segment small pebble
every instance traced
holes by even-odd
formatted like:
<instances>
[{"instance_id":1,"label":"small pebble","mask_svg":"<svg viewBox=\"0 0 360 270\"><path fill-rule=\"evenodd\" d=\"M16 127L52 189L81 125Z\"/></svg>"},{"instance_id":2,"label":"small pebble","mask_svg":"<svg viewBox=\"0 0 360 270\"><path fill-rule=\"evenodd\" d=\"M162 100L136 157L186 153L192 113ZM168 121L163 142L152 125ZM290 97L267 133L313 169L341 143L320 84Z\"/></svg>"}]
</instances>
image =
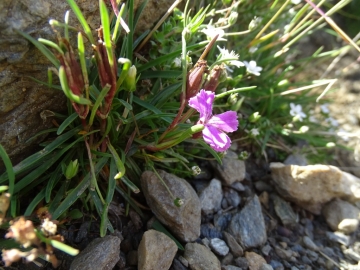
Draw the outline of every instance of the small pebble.
<instances>
[{"instance_id":1,"label":"small pebble","mask_svg":"<svg viewBox=\"0 0 360 270\"><path fill-rule=\"evenodd\" d=\"M249 265L248 260L244 257L239 257L234 260L234 261L236 265L237 266L243 269L248 269Z\"/></svg>"},{"instance_id":2,"label":"small pebble","mask_svg":"<svg viewBox=\"0 0 360 270\"><path fill-rule=\"evenodd\" d=\"M276 270L284 269L284 267L282 263L278 261L274 260L271 260L269 264Z\"/></svg>"},{"instance_id":3,"label":"small pebble","mask_svg":"<svg viewBox=\"0 0 360 270\"><path fill-rule=\"evenodd\" d=\"M303 263L307 264L311 264L313 262L305 255L303 256L301 257L303 258L301 258L303 262Z\"/></svg>"},{"instance_id":4,"label":"small pebble","mask_svg":"<svg viewBox=\"0 0 360 270\"><path fill-rule=\"evenodd\" d=\"M267 256L268 256L272 248L271 247L268 243L267 245L263 246L261 250L264 255Z\"/></svg>"},{"instance_id":5,"label":"small pebble","mask_svg":"<svg viewBox=\"0 0 360 270\"><path fill-rule=\"evenodd\" d=\"M292 247L290 248L295 252L300 253L298 254L304 255L306 251L305 250L300 244L296 244Z\"/></svg>"},{"instance_id":6,"label":"small pebble","mask_svg":"<svg viewBox=\"0 0 360 270\"><path fill-rule=\"evenodd\" d=\"M317 251L318 249L317 245L309 238L311 237L305 236L303 238L303 242L306 247L312 250Z\"/></svg>"},{"instance_id":7,"label":"small pebble","mask_svg":"<svg viewBox=\"0 0 360 270\"><path fill-rule=\"evenodd\" d=\"M307 253L307 255L310 260L314 262L315 260L316 262L319 256L317 253L311 250L308 250Z\"/></svg>"},{"instance_id":8,"label":"small pebble","mask_svg":"<svg viewBox=\"0 0 360 270\"><path fill-rule=\"evenodd\" d=\"M273 267L269 264L263 264L260 268L259 270L273 270Z\"/></svg>"},{"instance_id":9,"label":"small pebble","mask_svg":"<svg viewBox=\"0 0 360 270\"><path fill-rule=\"evenodd\" d=\"M210 240L210 246L213 251L218 255L222 256L226 256L229 252L229 248L224 241L218 238L214 238Z\"/></svg>"},{"instance_id":10,"label":"small pebble","mask_svg":"<svg viewBox=\"0 0 360 270\"><path fill-rule=\"evenodd\" d=\"M239 182L235 182L231 184L230 187L234 189L235 189L235 190L240 192L245 191L245 188L243 184Z\"/></svg>"}]
</instances>

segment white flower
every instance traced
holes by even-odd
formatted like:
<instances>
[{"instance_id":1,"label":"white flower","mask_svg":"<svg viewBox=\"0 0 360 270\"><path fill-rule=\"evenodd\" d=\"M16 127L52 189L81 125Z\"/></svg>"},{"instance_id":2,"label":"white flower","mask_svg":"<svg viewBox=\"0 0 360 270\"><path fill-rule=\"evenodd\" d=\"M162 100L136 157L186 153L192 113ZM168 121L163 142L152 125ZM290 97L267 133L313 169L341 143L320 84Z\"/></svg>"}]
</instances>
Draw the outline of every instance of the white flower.
<instances>
[{"instance_id":1,"label":"white flower","mask_svg":"<svg viewBox=\"0 0 360 270\"><path fill-rule=\"evenodd\" d=\"M181 59L177 57L178 58L175 58L173 62L175 68L176 67L181 67Z\"/></svg>"},{"instance_id":2,"label":"white flower","mask_svg":"<svg viewBox=\"0 0 360 270\"><path fill-rule=\"evenodd\" d=\"M257 51L258 49L258 47L257 46L253 46L249 48L249 53L251 53L251 54Z\"/></svg>"},{"instance_id":3,"label":"white flower","mask_svg":"<svg viewBox=\"0 0 360 270\"><path fill-rule=\"evenodd\" d=\"M235 53L236 52L232 50L230 53L228 49L227 49L217 46L220 52L220 59L224 60L225 63L229 65L233 65L237 67L245 66L244 65L244 63L236 59L240 58L239 57L239 55ZM226 59L229 59L227 62ZM230 60L233 59L235 60Z\"/></svg>"},{"instance_id":4,"label":"white flower","mask_svg":"<svg viewBox=\"0 0 360 270\"><path fill-rule=\"evenodd\" d=\"M318 122L317 118L313 115L310 115L309 120L310 122L314 123L318 123Z\"/></svg>"},{"instance_id":5,"label":"white flower","mask_svg":"<svg viewBox=\"0 0 360 270\"><path fill-rule=\"evenodd\" d=\"M329 114L330 110L328 108L328 104L327 103L320 106L321 111L325 114Z\"/></svg>"},{"instance_id":6,"label":"white flower","mask_svg":"<svg viewBox=\"0 0 360 270\"><path fill-rule=\"evenodd\" d=\"M207 25L207 27L206 29L202 29L201 32L203 32L210 40L214 38L217 34L219 35L217 39L219 41L225 41L227 40L221 37L223 37L225 33L224 30L217 28L211 25Z\"/></svg>"},{"instance_id":7,"label":"white flower","mask_svg":"<svg viewBox=\"0 0 360 270\"><path fill-rule=\"evenodd\" d=\"M352 134L345 131L344 129L340 128L338 132L337 131L337 136L338 136L345 141L348 141Z\"/></svg>"},{"instance_id":8,"label":"white flower","mask_svg":"<svg viewBox=\"0 0 360 270\"><path fill-rule=\"evenodd\" d=\"M260 134L258 129L256 128L254 128L250 130L251 135L255 137L256 136Z\"/></svg>"},{"instance_id":9,"label":"white flower","mask_svg":"<svg viewBox=\"0 0 360 270\"><path fill-rule=\"evenodd\" d=\"M295 5L299 4L301 1L302 0L291 0L291 2Z\"/></svg>"},{"instance_id":10,"label":"white flower","mask_svg":"<svg viewBox=\"0 0 360 270\"><path fill-rule=\"evenodd\" d=\"M290 109L291 107L290 114L290 115L294 116L294 118L296 117L301 123L303 119L304 118L306 117L306 115L302 110L302 106L298 104L298 105L293 104L295 103L290 103Z\"/></svg>"},{"instance_id":11,"label":"white flower","mask_svg":"<svg viewBox=\"0 0 360 270\"><path fill-rule=\"evenodd\" d=\"M257 67L256 61L252 60L250 62L244 61L245 67L246 65L247 72L253 74L257 76L259 76L261 71L262 71L263 68L258 66Z\"/></svg>"},{"instance_id":12,"label":"white flower","mask_svg":"<svg viewBox=\"0 0 360 270\"><path fill-rule=\"evenodd\" d=\"M328 118L324 120L332 126L332 127L336 127L340 125L339 124L337 120L331 117Z\"/></svg>"}]
</instances>

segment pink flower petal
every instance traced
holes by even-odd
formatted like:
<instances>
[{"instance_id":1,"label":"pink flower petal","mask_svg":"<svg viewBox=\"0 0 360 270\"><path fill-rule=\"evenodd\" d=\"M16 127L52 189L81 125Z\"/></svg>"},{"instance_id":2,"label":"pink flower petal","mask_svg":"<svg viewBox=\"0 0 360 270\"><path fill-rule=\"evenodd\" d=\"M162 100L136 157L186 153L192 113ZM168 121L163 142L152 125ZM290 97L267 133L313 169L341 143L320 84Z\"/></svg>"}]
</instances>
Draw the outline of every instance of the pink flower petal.
<instances>
[{"instance_id":1,"label":"pink flower petal","mask_svg":"<svg viewBox=\"0 0 360 270\"><path fill-rule=\"evenodd\" d=\"M237 130L238 126L237 113L234 111L228 111L221 114L215 115L211 117L207 124L225 132L232 132Z\"/></svg>"},{"instance_id":2,"label":"pink flower petal","mask_svg":"<svg viewBox=\"0 0 360 270\"><path fill-rule=\"evenodd\" d=\"M226 150L230 147L231 141L229 137L223 132L212 126L209 126L207 124L202 132L204 141L211 146L214 150L218 152L222 152Z\"/></svg>"},{"instance_id":3,"label":"pink flower petal","mask_svg":"<svg viewBox=\"0 0 360 270\"><path fill-rule=\"evenodd\" d=\"M208 121L211 117L212 113L212 107L215 96L214 92L209 91L201 90L200 91L196 96L189 99L189 106L197 110L200 114L200 120L204 123Z\"/></svg>"}]
</instances>

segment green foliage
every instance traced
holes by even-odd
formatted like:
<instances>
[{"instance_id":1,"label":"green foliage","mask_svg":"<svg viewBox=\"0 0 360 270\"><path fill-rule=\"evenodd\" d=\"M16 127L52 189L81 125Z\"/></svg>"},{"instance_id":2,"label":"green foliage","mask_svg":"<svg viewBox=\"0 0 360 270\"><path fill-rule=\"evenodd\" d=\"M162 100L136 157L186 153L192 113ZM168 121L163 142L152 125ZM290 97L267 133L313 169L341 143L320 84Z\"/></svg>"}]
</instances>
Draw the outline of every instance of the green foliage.
<instances>
[{"instance_id":1,"label":"green foliage","mask_svg":"<svg viewBox=\"0 0 360 270\"><path fill-rule=\"evenodd\" d=\"M20 33L41 50L57 69L51 69L60 79L61 87L52 84L52 72L46 85L62 90L69 100L69 114L58 118L61 123L56 131L50 129L51 136L45 148L13 167L1 147L0 153L7 167L7 173L0 176L0 185L8 184L12 196L11 213L14 217L21 214L31 215L37 207L42 202L53 219L63 220L81 216L78 209L72 209L77 201L100 217L100 232L102 236L113 229L108 217L108 209L116 191L143 217L143 213L134 200L134 193L140 192L140 175L145 169L155 170L159 167L183 177L192 175L191 167L195 165L198 159L212 157L221 163L221 156L201 139L193 139L205 126L196 124L198 117L193 109L186 109L190 87L196 92L205 85L214 87L216 94L215 112L220 113L230 110L238 111L240 127L234 138L240 148L264 154L270 146L282 155L300 141L311 147L311 151L323 156L329 142L336 140L328 120L330 116L322 111L316 101L318 94L313 89L331 84L334 80L324 79L320 81L299 79L299 75L308 65L332 55L320 49L307 57L301 57L299 50L293 43L305 28L315 24L316 16L311 15L312 9L309 5L294 5L289 1L211 1L207 7L192 10L187 6L184 12L176 9L173 14L154 34L147 50L134 53L145 36L134 39L134 31L139 14L133 12L133 1L127 1L127 5L120 8L119 17L110 16L103 0L99 1L102 27L98 30L99 42L96 42L91 30L74 0L66 0L84 29L76 29L69 24L67 14L64 23L50 21L58 34L57 43L41 39L37 41L25 33ZM69 30L78 32L77 49L73 49L74 40L69 40ZM29 201L24 202L19 200L36 188L37 195ZM220 33L216 46L204 46L215 41L213 33ZM311 122L310 111L317 113L318 123ZM302 117L294 108L301 109L307 115ZM306 35L324 25L306 31ZM128 32L121 33L119 24ZM181 198L173 198L180 206ZM339 52L333 50L332 56ZM84 44L83 37L89 42Z\"/></svg>"}]
</instances>

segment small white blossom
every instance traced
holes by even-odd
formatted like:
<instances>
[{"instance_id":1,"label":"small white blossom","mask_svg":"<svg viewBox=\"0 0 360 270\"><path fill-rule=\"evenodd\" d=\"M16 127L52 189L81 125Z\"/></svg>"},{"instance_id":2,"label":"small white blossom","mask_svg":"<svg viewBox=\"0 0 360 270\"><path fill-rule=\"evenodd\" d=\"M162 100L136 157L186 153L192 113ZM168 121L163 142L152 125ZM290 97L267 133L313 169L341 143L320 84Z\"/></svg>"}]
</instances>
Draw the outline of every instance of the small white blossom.
<instances>
[{"instance_id":1,"label":"small white blossom","mask_svg":"<svg viewBox=\"0 0 360 270\"><path fill-rule=\"evenodd\" d=\"M260 134L258 129L256 128L254 128L250 130L251 135L255 137L256 136Z\"/></svg>"},{"instance_id":2,"label":"small white blossom","mask_svg":"<svg viewBox=\"0 0 360 270\"><path fill-rule=\"evenodd\" d=\"M239 57L239 55L235 53L235 51L228 52L230 51L224 48L220 48L222 47L217 46L220 52L220 59L225 59L223 60L230 59L235 59L233 60L226 61L224 62L228 65L233 65L237 67L245 66L244 65L244 63L236 59L240 58Z\"/></svg>"},{"instance_id":3,"label":"small white blossom","mask_svg":"<svg viewBox=\"0 0 360 270\"><path fill-rule=\"evenodd\" d=\"M298 105L293 104L295 103L290 103L290 109L291 107L290 114L291 115L295 117L301 122L302 122L303 118L307 117L306 116L306 115L302 110L302 106L298 104Z\"/></svg>"},{"instance_id":4,"label":"small white blossom","mask_svg":"<svg viewBox=\"0 0 360 270\"><path fill-rule=\"evenodd\" d=\"M173 62L175 68L176 67L181 67L181 59L177 57L178 58L175 58Z\"/></svg>"},{"instance_id":5,"label":"small white blossom","mask_svg":"<svg viewBox=\"0 0 360 270\"><path fill-rule=\"evenodd\" d=\"M218 37L217 40L220 41L225 41L227 40L221 37L223 37L225 33L224 30L217 28L211 25L207 25L207 27L206 29L202 29L201 32L203 32L210 40L213 39L218 33Z\"/></svg>"},{"instance_id":6,"label":"small white blossom","mask_svg":"<svg viewBox=\"0 0 360 270\"><path fill-rule=\"evenodd\" d=\"M194 166L191 168L192 170L193 175L199 175L201 172L201 170L199 166Z\"/></svg>"},{"instance_id":7,"label":"small white blossom","mask_svg":"<svg viewBox=\"0 0 360 270\"><path fill-rule=\"evenodd\" d=\"M329 114L330 110L328 108L328 104L327 103L320 106L321 111L325 114Z\"/></svg>"},{"instance_id":8,"label":"small white blossom","mask_svg":"<svg viewBox=\"0 0 360 270\"><path fill-rule=\"evenodd\" d=\"M256 61L252 60L250 62L244 61L244 65L246 66L247 72L253 74L257 76L259 76L261 71L262 71L263 68L258 66L257 67Z\"/></svg>"},{"instance_id":9,"label":"small white blossom","mask_svg":"<svg viewBox=\"0 0 360 270\"><path fill-rule=\"evenodd\" d=\"M331 117L328 118L324 120L332 126L332 127L336 127L340 125L339 124L337 120Z\"/></svg>"},{"instance_id":10,"label":"small white blossom","mask_svg":"<svg viewBox=\"0 0 360 270\"><path fill-rule=\"evenodd\" d=\"M257 46L253 46L249 48L249 53L251 53L251 54L256 52L258 49L258 47Z\"/></svg>"},{"instance_id":11,"label":"small white blossom","mask_svg":"<svg viewBox=\"0 0 360 270\"><path fill-rule=\"evenodd\" d=\"M317 118L313 115L310 115L309 117L309 121L313 123L318 123L318 122Z\"/></svg>"},{"instance_id":12,"label":"small white blossom","mask_svg":"<svg viewBox=\"0 0 360 270\"><path fill-rule=\"evenodd\" d=\"M301 1L302 0L291 0L291 2L295 5L299 4Z\"/></svg>"}]
</instances>

